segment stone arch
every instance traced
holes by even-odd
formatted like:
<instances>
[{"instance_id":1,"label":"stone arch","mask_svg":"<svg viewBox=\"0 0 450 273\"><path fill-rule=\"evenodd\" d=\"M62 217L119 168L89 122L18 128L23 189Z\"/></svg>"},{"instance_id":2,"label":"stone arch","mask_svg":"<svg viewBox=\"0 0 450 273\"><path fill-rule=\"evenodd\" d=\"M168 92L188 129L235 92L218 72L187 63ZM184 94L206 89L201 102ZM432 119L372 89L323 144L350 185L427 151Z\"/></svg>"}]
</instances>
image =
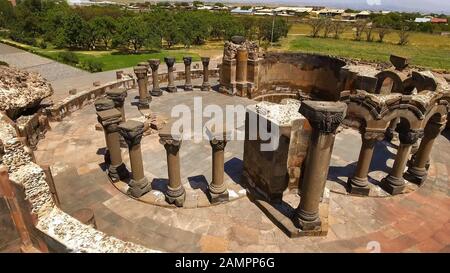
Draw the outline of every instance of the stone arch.
<instances>
[{"instance_id":1,"label":"stone arch","mask_svg":"<svg viewBox=\"0 0 450 273\"><path fill-rule=\"evenodd\" d=\"M374 76L378 79L376 90L375 94L380 94L399 93L403 93L404 90L403 81L402 77L397 73L393 71L387 70L380 72ZM390 91L384 91L383 86L386 80L390 80L391 82L391 86L387 89Z\"/></svg>"}]
</instances>

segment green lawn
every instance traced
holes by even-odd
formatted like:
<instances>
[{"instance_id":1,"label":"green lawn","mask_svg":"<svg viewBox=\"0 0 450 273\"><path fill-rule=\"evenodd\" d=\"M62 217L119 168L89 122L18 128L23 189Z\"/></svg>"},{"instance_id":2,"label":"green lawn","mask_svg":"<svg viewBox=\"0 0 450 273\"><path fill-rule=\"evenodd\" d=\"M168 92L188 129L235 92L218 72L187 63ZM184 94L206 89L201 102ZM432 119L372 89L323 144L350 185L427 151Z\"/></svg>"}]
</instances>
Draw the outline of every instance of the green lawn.
<instances>
[{"instance_id":1,"label":"green lawn","mask_svg":"<svg viewBox=\"0 0 450 273\"><path fill-rule=\"evenodd\" d=\"M112 51L72 51L78 56L80 63L88 59L94 59L103 63L103 71L113 70L135 66L140 62L150 59L159 59L163 62L164 57L169 56L175 57L177 62L182 62L182 56L192 56L194 61L200 61L200 56L194 51L182 49L174 49L172 50L161 50L149 53L133 54L129 54ZM9 44L46 57L56 60L59 53L65 51L50 48L44 49L22 44L8 40L1 40Z\"/></svg>"},{"instance_id":2,"label":"green lawn","mask_svg":"<svg viewBox=\"0 0 450 273\"><path fill-rule=\"evenodd\" d=\"M359 41L352 41L352 30L348 30L341 36L344 37L338 40L330 38L312 38L305 36L309 31L309 27L303 24L297 24L292 27L288 37L282 43L281 48L285 50L325 54L365 60L370 61L381 61L388 62L390 54L396 54L410 58L412 64L423 67L437 69L450 70L450 38L437 35L422 33L410 33L410 43L405 46L400 46L396 44L398 38L396 33L388 34L384 43Z\"/></svg>"}]
</instances>

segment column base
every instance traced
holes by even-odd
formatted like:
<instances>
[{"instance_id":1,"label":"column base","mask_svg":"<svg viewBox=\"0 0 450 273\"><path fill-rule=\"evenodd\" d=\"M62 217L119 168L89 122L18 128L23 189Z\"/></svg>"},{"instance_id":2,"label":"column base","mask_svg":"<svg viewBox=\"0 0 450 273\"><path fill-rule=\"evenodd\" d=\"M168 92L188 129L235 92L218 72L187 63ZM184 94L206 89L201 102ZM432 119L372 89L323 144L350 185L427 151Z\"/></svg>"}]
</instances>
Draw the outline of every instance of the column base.
<instances>
[{"instance_id":1,"label":"column base","mask_svg":"<svg viewBox=\"0 0 450 273\"><path fill-rule=\"evenodd\" d=\"M162 95L163 94L161 90L159 89L157 90L153 90L150 92L151 96L155 96L158 97Z\"/></svg>"},{"instance_id":2,"label":"column base","mask_svg":"<svg viewBox=\"0 0 450 273\"><path fill-rule=\"evenodd\" d=\"M320 230L322 223L322 222L318 214L310 215L305 215L308 214L300 211L297 211L294 216L292 220L295 226L300 229L304 231L307 231Z\"/></svg>"},{"instance_id":3,"label":"column base","mask_svg":"<svg viewBox=\"0 0 450 273\"><path fill-rule=\"evenodd\" d=\"M200 87L201 91L210 91L210 83L208 82L204 83L206 82L204 82L201 87L201 89Z\"/></svg>"},{"instance_id":4,"label":"column base","mask_svg":"<svg viewBox=\"0 0 450 273\"><path fill-rule=\"evenodd\" d=\"M368 185L368 181L366 177L366 179L362 179L357 177L351 177L353 178L349 178L347 182L348 192L352 194L367 196L369 195L370 191L370 189Z\"/></svg>"},{"instance_id":5,"label":"column base","mask_svg":"<svg viewBox=\"0 0 450 273\"><path fill-rule=\"evenodd\" d=\"M119 165L109 165L107 173L110 178L113 182L116 182L120 180L128 179L130 176L129 172L126 167L123 163Z\"/></svg>"},{"instance_id":6,"label":"column base","mask_svg":"<svg viewBox=\"0 0 450 273\"><path fill-rule=\"evenodd\" d=\"M136 198L138 198L145 194L151 190L151 185L146 177L143 178L137 181L133 179L129 182L129 188L127 192L130 195Z\"/></svg>"},{"instance_id":7,"label":"column base","mask_svg":"<svg viewBox=\"0 0 450 273\"><path fill-rule=\"evenodd\" d=\"M139 99L138 105L138 109L149 109L150 107L149 101L147 100L143 100Z\"/></svg>"},{"instance_id":8,"label":"column base","mask_svg":"<svg viewBox=\"0 0 450 273\"><path fill-rule=\"evenodd\" d=\"M405 188L405 183L403 178L399 178L389 175L382 179L380 186L381 188L392 195L394 195L401 194Z\"/></svg>"},{"instance_id":9,"label":"column base","mask_svg":"<svg viewBox=\"0 0 450 273\"><path fill-rule=\"evenodd\" d=\"M427 172L426 168L423 168L409 167L406 173L405 173L403 177L410 182L416 184L420 186L426 181L427 176Z\"/></svg>"},{"instance_id":10,"label":"column base","mask_svg":"<svg viewBox=\"0 0 450 273\"><path fill-rule=\"evenodd\" d=\"M176 189L174 189L169 186L165 196L166 197L166 201L170 204L174 204L178 207L182 207L184 204L186 196L185 190L183 186L181 184L180 187Z\"/></svg>"},{"instance_id":11,"label":"column base","mask_svg":"<svg viewBox=\"0 0 450 273\"><path fill-rule=\"evenodd\" d=\"M193 87L192 84L188 84L190 85L184 85L184 91L193 91Z\"/></svg>"},{"instance_id":12,"label":"column base","mask_svg":"<svg viewBox=\"0 0 450 273\"><path fill-rule=\"evenodd\" d=\"M209 197L210 201L211 204L215 204L229 201L229 194L228 190L223 191L225 192L219 193L213 193L210 189L209 193Z\"/></svg>"},{"instance_id":13,"label":"column base","mask_svg":"<svg viewBox=\"0 0 450 273\"><path fill-rule=\"evenodd\" d=\"M172 93L177 92L177 87L175 86L167 86L167 91Z\"/></svg>"}]
</instances>

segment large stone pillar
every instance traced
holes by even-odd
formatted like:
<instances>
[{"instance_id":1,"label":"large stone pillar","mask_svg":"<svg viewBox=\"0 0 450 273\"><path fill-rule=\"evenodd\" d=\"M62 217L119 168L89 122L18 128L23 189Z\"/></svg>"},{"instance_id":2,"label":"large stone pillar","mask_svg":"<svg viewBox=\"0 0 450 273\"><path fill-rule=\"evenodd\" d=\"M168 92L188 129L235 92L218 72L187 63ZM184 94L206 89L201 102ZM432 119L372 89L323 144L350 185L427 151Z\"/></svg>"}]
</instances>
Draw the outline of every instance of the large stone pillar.
<instances>
[{"instance_id":1,"label":"large stone pillar","mask_svg":"<svg viewBox=\"0 0 450 273\"><path fill-rule=\"evenodd\" d=\"M114 103L115 108L121 112L122 116L122 121L124 122L126 121L125 117L124 104L125 99L127 95L127 90L125 89L119 88L116 88L106 91L106 95L108 99L112 100Z\"/></svg>"},{"instance_id":2,"label":"large stone pillar","mask_svg":"<svg viewBox=\"0 0 450 273\"><path fill-rule=\"evenodd\" d=\"M108 167L108 174L112 181L115 182L122 179L128 178L129 174L125 166L122 161L120 146L120 136L118 130L118 125L121 121L121 113L116 109L104 110L106 111L97 112L98 120L102 124L105 135L106 143L110 156L110 164Z\"/></svg>"},{"instance_id":3,"label":"large stone pillar","mask_svg":"<svg viewBox=\"0 0 450 273\"><path fill-rule=\"evenodd\" d=\"M299 111L309 122L312 128L312 132L305 164L305 170L301 187L301 197L300 202L293 220L298 227L303 230L313 230L320 229L321 224L321 220L319 216L319 205L326 183L336 130L343 120L346 114L347 107L346 103L336 102L310 101L303 101Z\"/></svg>"},{"instance_id":4,"label":"large stone pillar","mask_svg":"<svg viewBox=\"0 0 450 273\"><path fill-rule=\"evenodd\" d=\"M237 50L236 59L236 82L247 82L247 75L248 55L248 50L245 48L240 48Z\"/></svg>"},{"instance_id":5,"label":"large stone pillar","mask_svg":"<svg viewBox=\"0 0 450 273\"><path fill-rule=\"evenodd\" d=\"M187 91L192 91L193 89L193 88L191 80L191 69L192 57L183 57L183 59L185 67L185 81L184 90Z\"/></svg>"},{"instance_id":6,"label":"large stone pillar","mask_svg":"<svg viewBox=\"0 0 450 273\"><path fill-rule=\"evenodd\" d=\"M228 138L229 140L230 132L226 131L226 128L218 128L207 126L206 131L209 138L212 149L212 180L209 186L209 190L210 198L211 203L218 203L230 200L229 199L229 194L226 186L224 182L224 151Z\"/></svg>"},{"instance_id":7,"label":"large stone pillar","mask_svg":"<svg viewBox=\"0 0 450 273\"><path fill-rule=\"evenodd\" d=\"M134 72L136 75L138 84L139 94L139 102L138 107L142 109L148 109L149 107L149 102L151 101L151 97L148 96L147 83L148 83L147 72L147 68L143 66L138 66L134 67Z\"/></svg>"},{"instance_id":8,"label":"large stone pillar","mask_svg":"<svg viewBox=\"0 0 450 273\"><path fill-rule=\"evenodd\" d=\"M165 57L164 59L168 69L168 82L167 91L170 92L177 92L177 88L175 85L174 72L175 70L174 66L175 62L175 58L171 57Z\"/></svg>"},{"instance_id":9,"label":"large stone pillar","mask_svg":"<svg viewBox=\"0 0 450 273\"><path fill-rule=\"evenodd\" d=\"M152 81L153 87L151 93L152 96L161 96L162 94L162 92L159 86L159 82L158 69L160 64L160 60L158 59L149 59L148 62L152 71Z\"/></svg>"},{"instance_id":10,"label":"large stone pillar","mask_svg":"<svg viewBox=\"0 0 450 273\"><path fill-rule=\"evenodd\" d=\"M166 193L166 199L168 203L173 204L179 207L183 206L185 199L185 190L181 182L180 165L179 150L181 146L182 142L181 135L175 135L170 132L170 126L166 126L161 130L159 134L160 138L160 142L166 150L167 158L167 163L169 182L168 189Z\"/></svg>"},{"instance_id":11,"label":"large stone pillar","mask_svg":"<svg viewBox=\"0 0 450 273\"><path fill-rule=\"evenodd\" d=\"M384 190L392 195L394 195L402 193L405 187L405 182L403 178L403 173L410 155L411 149L413 144L423 135L423 131L419 130L411 130L404 125L401 121L399 125L400 126L399 135L400 144L397 150L397 152L393 166L389 174L384 178L382 180L380 185Z\"/></svg>"},{"instance_id":12,"label":"large stone pillar","mask_svg":"<svg viewBox=\"0 0 450 273\"><path fill-rule=\"evenodd\" d=\"M210 57L202 57L201 59L203 67L203 82L201 87L201 91L208 91L210 90L209 75L209 67Z\"/></svg>"},{"instance_id":13,"label":"large stone pillar","mask_svg":"<svg viewBox=\"0 0 450 273\"><path fill-rule=\"evenodd\" d=\"M417 151L411 164L407 171L404 175L404 178L411 182L415 183L419 185L423 184L426 180L428 171L427 166L429 161L432 148L435 140L438 135L445 129L446 124L446 120L445 118L438 121L430 121L425 128L424 132L424 136Z\"/></svg>"},{"instance_id":14,"label":"large stone pillar","mask_svg":"<svg viewBox=\"0 0 450 273\"><path fill-rule=\"evenodd\" d=\"M369 195L370 190L368 180L368 174L374 150L375 145L377 141L381 141L385 136L384 132L365 131L361 134L362 138L362 144L355 172L353 177L349 178L347 183L349 192L353 194L364 195Z\"/></svg>"},{"instance_id":15,"label":"large stone pillar","mask_svg":"<svg viewBox=\"0 0 450 273\"><path fill-rule=\"evenodd\" d=\"M144 127L144 123L133 120L128 121L120 124L118 127L120 133L123 137L128 145L130 162L132 173L132 178L129 183L129 187L128 192L131 196L138 198L151 190L151 186L148 180L144 174L141 147L141 140L143 135Z\"/></svg>"}]
</instances>

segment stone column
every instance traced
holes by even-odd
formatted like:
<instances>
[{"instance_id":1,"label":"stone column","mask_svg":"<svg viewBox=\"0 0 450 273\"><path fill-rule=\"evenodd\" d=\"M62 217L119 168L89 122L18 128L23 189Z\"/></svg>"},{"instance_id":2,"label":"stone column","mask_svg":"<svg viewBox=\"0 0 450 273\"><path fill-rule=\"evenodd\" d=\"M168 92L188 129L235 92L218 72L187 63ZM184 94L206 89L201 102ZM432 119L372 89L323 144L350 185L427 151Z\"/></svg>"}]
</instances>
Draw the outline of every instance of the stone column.
<instances>
[{"instance_id":1,"label":"stone column","mask_svg":"<svg viewBox=\"0 0 450 273\"><path fill-rule=\"evenodd\" d=\"M185 190L181 182L179 150L182 143L181 135L173 135L170 131L170 126L166 126L161 130L159 134L160 138L160 143L163 144L166 150L167 158L167 163L169 182L168 189L166 193L166 198L167 202L171 204L173 203L179 207L183 206L185 199Z\"/></svg>"},{"instance_id":2,"label":"stone column","mask_svg":"<svg viewBox=\"0 0 450 273\"><path fill-rule=\"evenodd\" d=\"M96 111L99 112L107 110L114 109L115 103L111 99L105 98L100 98L95 101L94 104ZM105 163L110 164L110 153L108 149L108 147L106 147L105 153L104 157ZM99 130L103 130L103 126L100 121L96 126ZM105 132L105 141L106 145L108 143L107 139L107 135Z\"/></svg>"},{"instance_id":3,"label":"stone column","mask_svg":"<svg viewBox=\"0 0 450 273\"><path fill-rule=\"evenodd\" d=\"M149 59L148 62L152 71L152 81L153 87L151 93L152 96L161 96L162 94L162 92L159 86L159 84L158 69L160 64L160 60L158 59Z\"/></svg>"},{"instance_id":4,"label":"stone column","mask_svg":"<svg viewBox=\"0 0 450 273\"><path fill-rule=\"evenodd\" d=\"M353 194L364 195L369 195L370 190L367 175L368 177L369 168L371 163L375 145L377 141L382 141L385 135L384 132L365 131L365 132L361 134L362 138L362 144L355 172L353 177L349 178L347 183L349 192Z\"/></svg>"},{"instance_id":5,"label":"stone column","mask_svg":"<svg viewBox=\"0 0 450 273\"><path fill-rule=\"evenodd\" d=\"M125 120L124 102L127 95L127 90L125 89L119 88L116 88L106 91L106 95L108 99L112 100L114 103L115 108L121 112L122 118L122 122L125 122L126 118Z\"/></svg>"},{"instance_id":6,"label":"stone column","mask_svg":"<svg viewBox=\"0 0 450 273\"><path fill-rule=\"evenodd\" d=\"M129 183L128 194L136 198L140 197L151 190L151 185L147 179L144 174L143 164L141 148L141 141L143 134L144 128L144 124L141 122L133 120L128 121L120 124L118 127L120 133L123 137L128 145L130 162L132 173L132 178Z\"/></svg>"},{"instance_id":7,"label":"stone column","mask_svg":"<svg viewBox=\"0 0 450 273\"><path fill-rule=\"evenodd\" d=\"M393 166L389 174L384 178L382 180L380 185L384 190L392 195L394 195L402 193L405 187L405 182L403 178L403 173L410 155L411 149L413 144L423 135L423 131L417 130L411 130L408 128L401 128L406 127L399 123L400 128L399 135L400 144L397 150L397 152Z\"/></svg>"},{"instance_id":8,"label":"stone column","mask_svg":"<svg viewBox=\"0 0 450 273\"><path fill-rule=\"evenodd\" d=\"M191 69L192 57L183 57L183 59L185 67L185 83L184 90L187 91L192 91L193 89L193 87L191 81Z\"/></svg>"},{"instance_id":9,"label":"stone column","mask_svg":"<svg viewBox=\"0 0 450 273\"><path fill-rule=\"evenodd\" d=\"M121 113L116 109L104 110L106 111L97 112L98 120L102 124L105 135L106 143L108 150L110 154L110 159L111 163L108 167L108 174L112 181L114 182L128 178L129 174L125 166L122 161L120 146L120 136L118 130L118 125L121 121Z\"/></svg>"},{"instance_id":10,"label":"stone column","mask_svg":"<svg viewBox=\"0 0 450 273\"><path fill-rule=\"evenodd\" d=\"M230 200L228 191L224 182L224 151L228 138L229 140L230 132L226 132L226 128L216 128L207 126L206 132L210 140L210 144L212 148L212 159L213 163L212 170L212 180L209 186L209 191L211 203L218 203Z\"/></svg>"},{"instance_id":11,"label":"stone column","mask_svg":"<svg viewBox=\"0 0 450 273\"><path fill-rule=\"evenodd\" d=\"M246 48L239 48L237 51L236 58L237 62L236 67L236 82L246 82L247 80L247 68L248 56L248 52Z\"/></svg>"},{"instance_id":12,"label":"stone column","mask_svg":"<svg viewBox=\"0 0 450 273\"><path fill-rule=\"evenodd\" d=\"M210 90L209 75L209 66L210 58L208 57L202 57L201 59L203 67L203 82L201 87L201 91L208 91Z\"/></svg>"},{"instance_id":13,"label":"stone column","mask_svg":"<svg viewBox=\"0 0 450 273\"><path fill-rule=\"evenodd\" d=\"M392 141L392 140L394 136L395 130L397 126L400 121L400 118L394 118L390 123L386 131L385 139L389 142Z\"/></svg>"},{"instance_id":14,"label":"stone column","mask_svg":"<svg viewBox=\"0 0 450 273\"><path fill-rule=\"evenodd\" d=\"M136 75L138 83L139 93L139 102L138 107L142 109L148 109L149 107L149 102L151 101L151 97L148 96L147 85L148 82L147 77L147 68L143 66L138 66L134 67L134 72Z\"/></svg>"},{"instance_id":15,"label":"stone column","mask_svg":"<svg viewBox=\"0 0 450 273\"><path fill-rule=\"evenodd\" d=\"M427 165L429 161L432 147L436 138L445 128L446 124L446 119L436 122L430 121L425 128L424 132L424 136L421 142L418 150L414 157L414 159L411 164L407 171L404 175L404 178L411 182L415 183L419 185L423 184L426 180L428 171L427 169Z\"/></svg>"},{"instance_id":16,"label":"stone column","mask_svg":"<svg viewBox=\"0 0 450 273\"><path fill-rule=\"evenodd\" d=\"M312 132L305 164L305 170L301 187L301 197L300 202L293 220L296 225L303 230L313 230L320 229L321 224L321 220L319 216L319 208L320 202L326 183L336 130L343 120L346 114L347 107L346 103L336 102L310 101L303 101L299 111L309 122L312 128Z\"/></svg>"},{"instance_id":17,"label":"stone column","mask_svg":"<svg viewBox=\"0 0 450 273\"><path fill-rule=\"evenodd\" d=\"M175 58L171 57L165 57L164 59L168 69L168 82L167 91L170 92L177 92L177 87L175 86L174 79L174 73L175 69L174 66L175 62Z\"/></svg>"},{"instance_id":18,"label":"stone column","mask_svg":"<svg viewBox=\"0 0 450 273\"><path fill-rule=\"evenodd\" d=\"M40 165L45 175L45 179L47 184L48 185L52 196L52 200L53 200L56 206L60 208L60 201L56 188L51 170L49 165Z\"/></svg>"}]
</instances>

